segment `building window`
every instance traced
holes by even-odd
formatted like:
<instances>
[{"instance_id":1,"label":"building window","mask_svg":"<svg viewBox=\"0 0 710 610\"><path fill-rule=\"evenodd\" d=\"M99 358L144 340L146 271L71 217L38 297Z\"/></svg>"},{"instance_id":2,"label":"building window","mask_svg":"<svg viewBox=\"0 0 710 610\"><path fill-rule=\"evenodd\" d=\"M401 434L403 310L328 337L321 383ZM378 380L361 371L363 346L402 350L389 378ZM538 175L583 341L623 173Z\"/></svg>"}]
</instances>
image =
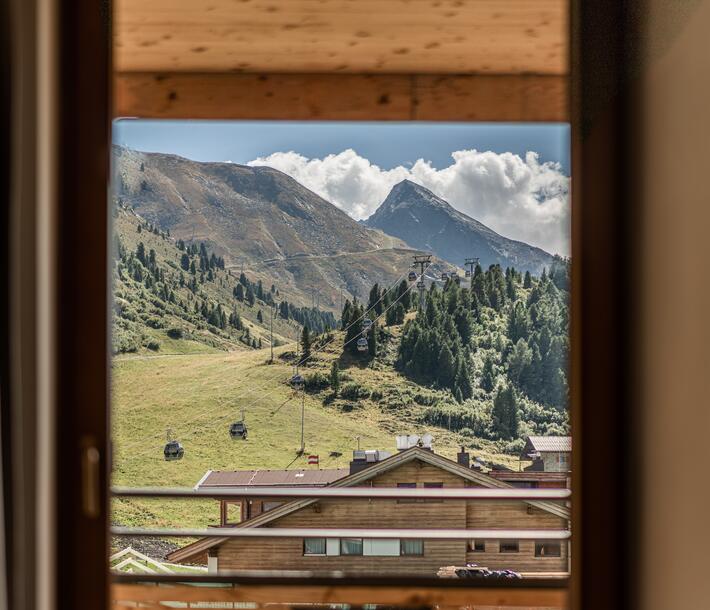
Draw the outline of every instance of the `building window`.
<instances>
[{"instance_id":1,"label":"building window","mask_svg":"<svg viewBox=\"0 0 710 610\"><path fill-rule=\"evenodd\" d=\"M535 542L535 557L561 557L561 542L546 541L544 542Z\"/></svg>"},{"instance_id":2,"label":"building window","mask_svg":"<svg viewBox=\"0 0 710 610\"><path fill-rule=\"evenodd\" d=\"M519 553L519 541L515 540L500 540L499 551L502 553Z\"/></svg>"},{"instance_id":3,"label":"building window","mask_svg":"<svg viewBox=\"0 0 710 610\"><path fill-rule=\"evenodd\" d=\"M485 552L485 540L470 540L468 546L468 552Z\"/></svg>"},{"instance_id":4,"label":"building window","mask_svg":"<svg viewBox=\"0 0 710 610\"><path fill-rule=\"evenodd\" d=\"M363 556L378 556L382 557L389 556L400 556L400 539L364 539L363 544Z\"/></svg>"},{"instance_id":5,"label":"building window","mask_svg":"<svg viewBox=\"0 0 710 610\"><path fill-rule=\"evenodd\" d=\"M326 538L305 538L304 540L303 555L326 555Z\"/></svg>"},{"instance_id":6,"label":"building window","mask_svg":"<svg viewBox=\"0 0 710 610\"><path fill-rule=\"evenodd\" d=\"M345 538L341 540L340 546L341 548L341 555L363 555L363 539L353 538Z\"/></svg>"},{"instance_id":7,"label":"building window","mask_svg":"<svg viewBox=\"0 0 710 610\"><path fill-rule=\"evenodd\" d=\"M397 483L397 488L403 489L410 488L416 488L416 483L411 483L408 482L404 483ZM417 501L418 500L412 499L399 499L398 498L397 503L412 503Z\"/></svg>"},{"instance_id":8,"label":"building window","mask_svg":"<svg viewBox=\"0 0 710 610\"><path fill-rule=\"evenodd\" d=\"M423 540L401 540L400 545L400 552L402 556L422 556L424 553L424 545Z\"/></svg>"},{"instance_id":9,"label":"building window","mask_svg":"<svg viewBox=\"0 0 710 610\"><path fill-rule=\"evenodd\" d=\"M425 482L422 486L426 489L430 489L443 488L443 482ZM421 502L438 503L443 502L443 499L426 499Z\"/></svg>"}]
</instances>

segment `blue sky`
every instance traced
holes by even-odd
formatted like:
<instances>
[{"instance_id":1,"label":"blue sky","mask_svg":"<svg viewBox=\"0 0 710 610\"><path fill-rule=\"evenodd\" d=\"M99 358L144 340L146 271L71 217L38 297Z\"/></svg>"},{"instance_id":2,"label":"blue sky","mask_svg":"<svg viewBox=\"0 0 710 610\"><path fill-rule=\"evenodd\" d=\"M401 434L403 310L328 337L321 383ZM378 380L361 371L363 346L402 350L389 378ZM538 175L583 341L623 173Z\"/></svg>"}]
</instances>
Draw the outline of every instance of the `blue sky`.
<instances>
[{"instance_id":1,"label":"blue sky","mask_svg":"<svg viewBox=\"0 0 710 610\"><path fill-rule=\"evenodd\" d=\"M451 123L394 123L234 121L169 121L121 120L114 123L114 142L140 151L173 153L198 161L227 161L242 163L280 151L294 151L310 158L319 158L351 148L383 169L410 164L421 158L429 161L439 170L451 164L451 151L473 149L500 153L511 152L522 156L529 151L537 152L541 160L559 162L565 174L569 175L569 126L565 124Z\"/></svg>"},{"instance_id":2,"label":"blue sky","mask_svg":"<svg viewBox=\"0 0 710 610\"><path fill-rule=\"evenodd\" d=\"M114 142L140 151L177 154L198 161L212 161L269 166L284 172L358 220L366 219L375 211L395 184L406 178L424 186L462 212L506 236L564 255L569 253L569 202L570 130L567 124L298 122L242 122L121 120L114 123Z\"/></svg>"}]
</instances>

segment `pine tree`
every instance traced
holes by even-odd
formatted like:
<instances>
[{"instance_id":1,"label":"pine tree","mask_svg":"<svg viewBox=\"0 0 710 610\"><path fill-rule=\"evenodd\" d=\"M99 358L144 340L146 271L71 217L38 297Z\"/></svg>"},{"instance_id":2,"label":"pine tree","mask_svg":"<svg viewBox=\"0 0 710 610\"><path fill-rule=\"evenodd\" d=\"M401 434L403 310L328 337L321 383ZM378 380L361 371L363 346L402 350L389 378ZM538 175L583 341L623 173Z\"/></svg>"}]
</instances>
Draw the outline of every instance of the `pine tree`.
<instances>
[{"instance_id":1,"label":"pine tree","mask_svg":"<svg viewBox=\"0 0 710 610\"><path fill-rule=\"evenodd\" d=\"M483 389L488 392L492 391L494 387L494 375L493 362L489 355L484 361L481 375L480 386Z\"/></svg>"},{"instance_id":2,"label":"pine tree","mask_svg":"<svg viewBox=\"0 0 710 610\"><path fill-rule=\"evenodd\" d=\"M311 354L312 344L312 340L310 330L308 324L304 325L302 332L300 344L301 346L301 363L310 358Z\"/></svg>"},{"instance_id":3,"label":"pine tree","mask_svg":"<svg viewBox=\"0 0 710 610\"><path fill-rule=\"evenodd\" d=\"M142 241L138 243L136 250L136 258L145 266L147 266L147 261L146 256L145 247Z\"/></svg>"},{"instance_id":4,"label":"pine tree","mask_svg":"<svg viewBox=\"0 0 710 610\"><path fill-rule=\"evenodd\" d=\"M524 277L523 288L527 289L531 288L532 284L531 274L527 270Z\"/></svg>"},{"instance_id":5,"label":"pine tree","mask_svg":"<svg viewBox=\"0 0 710 610\"><path fill-rule=\"evenodd\" d=\"M440 386L446 388L452 388L454 383L456 372L454 358L452 353L448 346L444 345L440 350L438 356L437 379Z\"/></svg>"},{"instance_id":6,"label":"pine tree","mask_svg":"<svg viewBox=\"0 0 710 610\"><path fill-rule=\"evenodd\" d=\"M514 344L520 339L527 339L528 337L530 322L525 304L521 301L517 301L510 312L508 320L507 336Z\"/></svg>"},{"instance_id":7,"label":"pine tree","mask_svg":"<svg viewBox=\"0 0 710 610\"><path fill-rule=\"evenodd\" d=\"M373 322L369 332L368 345L368 353L371 358L373 358L377 355L378 345L378 336L377 323Z\"/></svg>"},{"instance_id":8,"label":"pine tree","mask_svg":"<svg viewBox=\"0 0 710 610\"><path fill-rule=\"evenodd\" d=\"M340 387L340 377L338 361L334 360L331 365L330 374L330 385L334 396L337 397L339 393Z\"/></svg>"},{"instance_id":9,"label":"pine tree","mask_svg":"<svg viewBox=\"0 0 710 610\"><path fill-rule=\"evenodd\" d=\"M255 302L255 296L253 291L251 285L248 285L246 291L245 299L249 306L253 306Z\"/></svg>"},{"instance_id":10,"label":"pine tree","mask_svg":"<svg viewBox=\"0 0 710 610\"><path fill-rule=\"evenodd\" d=\"M244 300L244 289L242 284L236 284L238 285L234 288L233 293L235 297L238 301L243 302Z\"/></svg>"},{"instance_id":11,"label":"pine tree","mask_svg":"<svg viewBox=\"0 0 710 610\"><path fill-rule=\"evenodd\" d=\"M499 387L494 399L492 413L494 427L499 437L503 439L511 439L517 437L519 421L519 412L516 398L512 387L507 386L505 387Z\"/></svg>"},{"instance_id":12,"label":"pine tree","mask_svg":"<svg viewBox=\"0 0 710 610\"><path fill-rule=\"evenodd\" d=\"M260 309L257 314L257 318L258 322L263 324L263 317L261 309Z\"/></svg>"},{"instance_id":13,"label":"pine tree","mask_svg":"<svg viewBox=\"0 0 710 610\"><path fill-rule=\"evenodd\" d=\"M532 351L524 339L519 339L515 344L508 358L508 378L516 387L521 388L521 381L524 377L532 361Z\"/></svg>"}]
</instances>

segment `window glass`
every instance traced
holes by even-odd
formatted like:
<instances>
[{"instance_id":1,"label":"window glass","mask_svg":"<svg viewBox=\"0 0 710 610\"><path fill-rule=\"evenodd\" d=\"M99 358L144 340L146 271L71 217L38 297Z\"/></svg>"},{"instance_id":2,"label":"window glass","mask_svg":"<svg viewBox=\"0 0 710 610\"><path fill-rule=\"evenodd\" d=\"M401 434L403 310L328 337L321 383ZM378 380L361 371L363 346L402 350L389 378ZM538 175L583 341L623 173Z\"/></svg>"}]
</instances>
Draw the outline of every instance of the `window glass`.
<instances>
[{"instance_id":1,"label":"window glass","mask_svg":"<svg viewBox=\"0 0 710 610\"><path fill-rule=\"evenodd\" d=\"M400 541L397 539L364 539L364 555L377 556L398 556L400 553Z\"/></svg>"},{"instance_id":2,"label":"window glass","mask_svg":"<svg viewBox=\"0 0 710 610\"><path fill-rule=\"evenodd\" d=\"M206 530L200 539L172 537L145 545L152 559L198 573L206 564L205 547L216 524L315 528L284 543L279 539L256 538L257 554L222 552L240 541L224 538L214 543L220 571L296 572L303 555L326 555L328 568L350 577L381 570L383 577L424 575L423 562L396 560L425 552L422 540L374 539L341 540L336 529L346 527L366 539L368 528L472 530L568 528L567 505L539 502L528 512L522 501L508 512L475 500L285 498L260 491L274 485L309 490L352 485L409 489L568 485L569 421L567 410L570 301L569 270L569 126L405 123L127 120L114 123L111 200L112 239L111 484L118 487L162 486L228 492L218 498L160 500L125 496L112 502L111 525ZM466 541L477 533L468 530L457 543L423 541L439 553L427 575L465 560L460 551L483 552L483 541ZM533 542L520 547L540 571L567 571L566 559L533 562ZM132 542L118 537L111 544L120 553ZM370 555L368 561L342 560L341 555ZM538 556L553 557L554 547L540 546ZM518 552L515 542L502 544L501 552ZM498 540L488 540L488 553L498 553Z\"/></svg>"},{"instance_id":3,"label":"window glass","mask_svg":"<svg viewBox=\"0 0 710 610\"><path fill-rule=\"evenodd\" d=\"M363 555L363 540L354 538L346 538L341 540L341 555Z\"/></svg>"},{"instance_id":4,"label":"window glass","mask_svg":"<svg viewBox=\"0 0 710 610\"><path fill-rule=\"evenodd\" d=\"M305 538L304 541L304 555L326 555L326 538Z\"/></svg>"},{"instance_id":5,"label":"window glass","mask_svg":"<svg viewBox=\"0 0 710 610\"><path fill-rule=\"evenodd\" d=\"M545 541L543 542L535 542L535 557L561 557L561 543L553 541Z\"/></svg>"},{"instance_id":6,"label":"window glass","mask_svg":"<svg viewBox=\"0 0 710 610\"><path fill-rule=\"evenodd\" d=\"M468 550L471 552L485 552L485 540L469 540Z\"/></svg>"},{"instance_id":7,"label":"window glass","mask_svg":"<svg viewBox=\"0 0 710 610\"><path fill-rule=\"evenodd\" d=\"M423 540L401 540L401 554L406 556L417 555L423 555L424 551L424 545Z\"/></svg>"},{"instance_id":8,"label":"window glass","mask_svg":"<svg viewBox=\"0 0 710 610\"><path fill-rule=\"evenodd\" d=\"M506 540L504 541L500 541L500 546L499 548L501 553L515 553L519 552L519 542L516 540Z\"/></svg>"},{"instance_id":9,"label":"window glass","mask_svg":"<svg viewBox=\"0 0 710 610\"><path fill-rule=\"evenodd\" d=\"M410 488L416 488L417 486L415 482L401 482L397 483L397 487L405 489ZM402 504L405 503L413 503L418 501L415 499L401 499L396 502Z\"/></svg>"}]
</instances>

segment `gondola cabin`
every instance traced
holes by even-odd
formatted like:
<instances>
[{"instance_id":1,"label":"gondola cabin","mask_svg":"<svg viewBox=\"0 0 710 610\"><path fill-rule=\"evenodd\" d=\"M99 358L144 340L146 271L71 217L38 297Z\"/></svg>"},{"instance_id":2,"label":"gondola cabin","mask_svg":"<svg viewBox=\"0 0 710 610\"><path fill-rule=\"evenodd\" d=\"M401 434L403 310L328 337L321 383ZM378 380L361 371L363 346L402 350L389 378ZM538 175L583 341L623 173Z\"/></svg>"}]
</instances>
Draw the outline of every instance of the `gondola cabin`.
<instances>
[{"instance_id":1,"label":"gondola cabin","mask_svg":"<svg viewBox=\"0 0 710 610\"><path fill-rule=\"evenodd\" d=\"M362 337L358 339L357 344L357 350L360 352L364 352L368 350L368 340L363 337Z\"/></svg>"},{"instance_id":2,"label":"gondola cabin","mask_svg":"<svg viewBox=\"0 0 710 610\"><path fill-rule=\"evenodd\" d=\"M369 318L365 318L362 323L362 327L364 332L365 332L369 331L373 324L373 320Z\"/></svg>"},{"instance_id":3,"label":"gondola cabin","mask_svg":"<svg viewBox=\"0 0 710 610\"><path fill-rule=\"evenodd\" d=\"M417 277L417 275L414 271L410 271L412 272L409 272L408 277L409 282L413 282L416 281Z\"/></svg>"},{"instance_id":4,"label":"gondola cabin","mask_svg":"<svg viewBox=\"0 0 710 610\"><path fill-rule=\"evenodd\" d=\"M234 440L247 440L248 432L246 424L242 421L238 421L231 424L229 430L230 437Z\"/></svg>"},{"instance_id":5,"label":"gondola cabin","mask_svg":"<svg viewBox=\"0 0 710 610\"><path fill-rule=\"evenodd\" d=\"M164 457L165 461L173 461L182 459L184 455L184 449L181 443L175 440L172 440L167 442L164 448Z\"/></svg>"},{"instance_id":6,"label":"gondola cabin","mask_svg":"<svg viewBox=\"0 0 710 610\"><path fill-rule=\"evenodd\" d=\"M299 390L303 388L304 386L304 379L302 375L298 374L297 374L292 377L290 381L291 385L294 389Z\"/></svg>"}]
</instances>

